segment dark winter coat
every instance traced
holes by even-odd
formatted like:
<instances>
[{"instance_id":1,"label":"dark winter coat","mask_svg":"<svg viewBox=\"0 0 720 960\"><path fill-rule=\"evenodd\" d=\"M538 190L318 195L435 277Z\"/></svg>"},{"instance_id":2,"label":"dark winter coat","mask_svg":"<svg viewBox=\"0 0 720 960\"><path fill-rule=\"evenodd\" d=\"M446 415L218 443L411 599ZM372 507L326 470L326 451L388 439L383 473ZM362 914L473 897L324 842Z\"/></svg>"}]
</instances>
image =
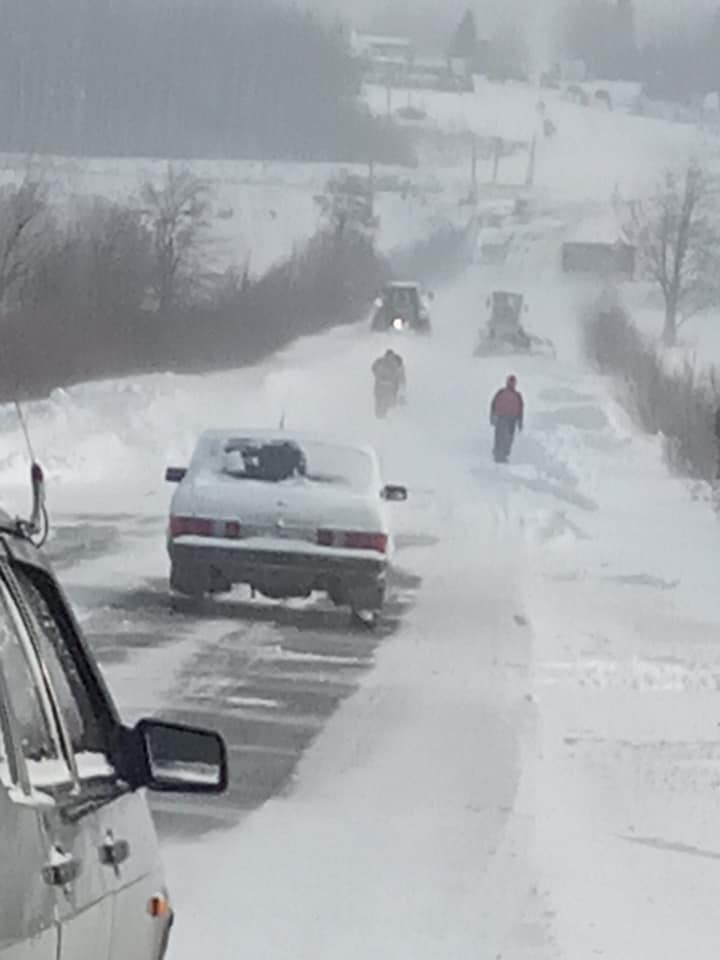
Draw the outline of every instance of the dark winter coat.
<instances>
[{"instance_id":1,"label":"dark winter coat","mask_svg":"<svg viewBox=\"0 0 720 960\"><path fill-rule=\"evenodd\" d=\"M389 356L385 355L379 358L373 363L372 370L376 380L376 384L391 385L396 389L403 387L405 383L405 371L404 364L400 356L394 353Z\"/></svg>"}]
</instances>

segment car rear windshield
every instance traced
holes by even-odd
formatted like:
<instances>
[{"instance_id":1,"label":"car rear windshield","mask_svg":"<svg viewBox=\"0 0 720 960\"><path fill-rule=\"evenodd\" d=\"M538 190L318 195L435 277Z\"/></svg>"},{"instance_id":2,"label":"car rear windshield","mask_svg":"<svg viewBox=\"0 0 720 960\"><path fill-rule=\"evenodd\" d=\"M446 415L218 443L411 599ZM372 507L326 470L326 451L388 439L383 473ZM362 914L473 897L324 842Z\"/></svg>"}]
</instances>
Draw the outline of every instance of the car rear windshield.
<instances>
[{"instance_id":1,"label":"car rear windshield","mask_svg":"<svg viewBox=\"0 0 720 960\"><path fill-rule=\"evenodd\" d=\"M213 459L216 468L225 475L244 480L253 480L272 483L307 483L348 488L357 491L367 490L371 485L373 474L372 460L365 451L339 445L319 442L300 442L290 439L286 440L234 437L223 440L215 449Z\"/></svg>"}]
</instances>

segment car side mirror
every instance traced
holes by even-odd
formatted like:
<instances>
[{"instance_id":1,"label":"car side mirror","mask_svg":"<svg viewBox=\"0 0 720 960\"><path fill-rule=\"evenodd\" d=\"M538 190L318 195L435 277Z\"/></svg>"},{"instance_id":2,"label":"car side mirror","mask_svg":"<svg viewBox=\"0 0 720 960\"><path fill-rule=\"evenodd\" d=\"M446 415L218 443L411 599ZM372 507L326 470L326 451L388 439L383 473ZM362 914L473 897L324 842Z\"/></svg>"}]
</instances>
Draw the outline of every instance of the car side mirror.
<instances>
[{"instance_id":1,"label":"car side mirror","mask_svg":"<svg viewBox=\"0 0 720 960\"><path fill-rule=\"evenodd\" d=\"M384 500L393 502L406 501L408 498L408 492L406 487L401 485L388 484L381 490L381 495Z\"/></svg>"},{"instance_id":2,"label":"car side mirror","mask_svg":"<svg viewBox=\"0 0 720 960\"><path fill-rule=\"evenodd\" d=\"M141 719L132 732L134 750L136 755L133 759L141 783L152 790L165 792L218 794L225 790L228 782L227 751L222 737L215 731L152 719Z\"/></svg>"},{"instance_id":3,"label":"car side mirror","mask_svg":"<svg viewBox=\"0 0 720 960\"><path fill-rule=\"evenodd\" d=\"M181 467L167 467L165 474L165 481L171 483L180 483L185 477L187 472L187 468Z\"/></svg>"}]
</instances>

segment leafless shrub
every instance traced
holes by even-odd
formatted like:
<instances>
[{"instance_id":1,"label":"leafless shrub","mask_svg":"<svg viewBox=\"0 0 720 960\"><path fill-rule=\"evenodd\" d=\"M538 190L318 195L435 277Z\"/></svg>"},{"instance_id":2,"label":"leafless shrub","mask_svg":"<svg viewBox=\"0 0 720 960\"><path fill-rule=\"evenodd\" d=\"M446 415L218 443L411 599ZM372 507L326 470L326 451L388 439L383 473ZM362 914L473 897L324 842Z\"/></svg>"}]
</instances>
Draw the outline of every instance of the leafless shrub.
<instances>
[{"instance_id":1,"label":"leafless shrub","mask_svg":"<svg viewBox=\"0 0 720 960\"><path fill-rule=\"evenodd\" d=\"M207 239L209 203L207 184L187 170L179 170L170 164L161 186L148 182L143 186L141 194L144 205L144 216L152 238L154 264L151 276L151 284L156 297L158 313L165 317L171 308L184 298L190 296L199 274L199 259Z\"/></svg>"},{"instance_id":2,"label":"leafless shrub","mask_svg":"<svg viewBox=\"0 0 720 960\"><path fill-rule=\"evenodd\" d=\"M669 370L663 363L662 354L640 334L622 308L616 306L609 309L588 309L584 324L585 350L600 371L616 377L625 402L639 424L650 433L662 435L666 459L672 468L680 473L712 483L716 478L718 445L714 432L714 417L720 398L715 371L700 377L694 363L686 361L678 371Z\"/></svg>"},{"instance_id":3,"label":"leafless shrub","mask_svg":"<svg viewBox=\"0 0 720 960\"><path fill-rule=\"evenodd\" d=\"M706 173L693 161L681 177L669 171L652 197L645 202L632 205L627 230L637 247L641 266L647 276L658 285L664 298L665 310L663 337L665 344L671 346L676 343L678 326L696 312L718 302L720 289L717 279L717 269L720 258L720 231L717 226L717 212L714 208L714 194Z\"/></svg>"},{"instance_id":4,"label":"leafless shrub","mask_svg":"<svg viewBox=\"0 0 720 960\"><path fill-rule=\"evenodd\" d=\"M355 230L323 230L293 256L255 280L247 267L224 274L206 297L169 296L164 314L157 314L157 235L144 212L98 201L80 209L74 221L62 229L54 225L50 211L37 207L52 227L42 231L42 244L30 243L29 221L14 236L28 239L27 256L20 257L21 243L7 244L23 268L13 268L12 281L0 319L3 336L0 354L0 399L35 396L71 382L159 369L198 371L252 363L298 337L365 316L375 290L391 276L388 263L375 252L371 239ZM464 265L463 245L448 241L447 231L441 229L438 241L418 246L406 261L408 273L425 280L424 269ZM192 284L195 280L189 259L181 263L184 274ZM5 212L0 194L0 230Z\"/></svg>"},{"instance_id":5,"label":"leafless shrub","mask_svg":"<svg viewBox=\"0 0 720 960\"><path fill-rule=\"evenodd\" d=\"M27 178L19 185L7 185L0 190L0 311L4 312L19 301L28 289L32 275L44 255L53 243L56 232L54 219L48 205L44 188L39 182Z\"/></svg>"}]
</instances>

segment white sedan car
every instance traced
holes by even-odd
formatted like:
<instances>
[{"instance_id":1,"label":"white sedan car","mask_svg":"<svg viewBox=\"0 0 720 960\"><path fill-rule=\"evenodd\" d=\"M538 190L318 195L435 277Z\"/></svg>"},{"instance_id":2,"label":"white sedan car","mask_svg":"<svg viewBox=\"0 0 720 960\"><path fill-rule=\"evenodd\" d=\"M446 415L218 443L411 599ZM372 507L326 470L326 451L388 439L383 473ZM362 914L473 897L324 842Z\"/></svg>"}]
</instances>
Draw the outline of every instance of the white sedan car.
<instances>
[{"instance_id":1,"label":"white sedan car","mask_svg":"<svg viewBox=\"0 0 720 960\"><path fill-rule=\"evenodd\" d=\"M171 564L170 584L173 591L195 596L227 590L239 582L270 598L307 597L313 591L325 591L336 605L348 605L356 616L373 619L383 606L388 561L393 548L386 502L407 499L405 487L382 484L377 457L371 448L289 433L240 430L204 432L200 437L188 468L168 467L165 479L179 484L171 501L168 546Z\"/></svg>"}]
</instances>

